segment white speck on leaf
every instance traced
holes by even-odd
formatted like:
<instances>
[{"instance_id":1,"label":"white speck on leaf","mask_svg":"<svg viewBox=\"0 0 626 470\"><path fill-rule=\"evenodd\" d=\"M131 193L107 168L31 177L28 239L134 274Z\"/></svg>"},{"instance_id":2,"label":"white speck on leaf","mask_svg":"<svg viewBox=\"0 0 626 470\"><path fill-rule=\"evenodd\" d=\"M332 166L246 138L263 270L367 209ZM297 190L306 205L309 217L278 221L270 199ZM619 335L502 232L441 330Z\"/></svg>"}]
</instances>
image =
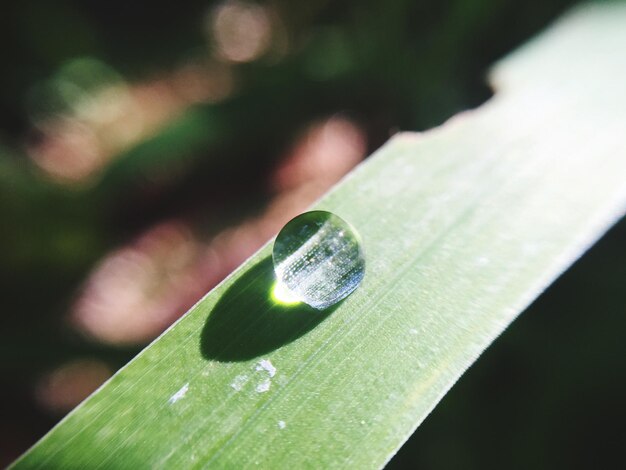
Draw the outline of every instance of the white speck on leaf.
<instances>
[{"instance_id":1,"label":"white speck on leaf","mask_svg":"<svg viewBox=\"0 0 626 470\"><path fill-rule=\"evenodd\" d=\"M280 420L279 422L278 420L278 426L280 429L284 429L286 426L286 425L285 421Z\"/></svg>"},{"instance_id":2,"label":"white speck on leaf","mask_svg":"<svg viewBox=\"0 0 626 470\"><path fill-rule=\"evenodd\" d=\"M187 383L181 387L176 393L172 395L168 401L171 404L173 404L185 397L186 394L189 389L189 383Z\"/></svg>"},{"instance_id":3,"label":"white speck on leaf","mask_svg":"<svg viewBox=\"0 0 626 470\"><path fill-rule=\"evenodd\" d=\"M490 261L488 257L484 256L481 256L476 259L476 264L479 266L484 266L490 263Z\"/></svg>"},{"instance_id":4,"label":"white speck on leaf","mask_svg":"<svg viewBox=\"0 0 626 470\"><path fill-rule=\"evenodd\" d=\"M273 365L269 359L263 359L257 363L256 370L259 371L265 371L270 375L268 376L273 377L276 373L276 369Z\"/></svg>"},{"instance_id":5,"label":"white speck on leaf","mask_svg":"<svg viewBox=\"0 0 626 470\"><path fill-rule=\"evenodd\" d=\"M266 392L270 389L271 383L272 382L268 379L262 382L257 385L256 390L258 393L262 393Z\"/></svg>"},{"instance_id":6,"label":"white speck on leaf","mask_svg":"<svg viewBox=\"0 0 626 470\"><path fill-rule=\"evenodd\" d=\"M413 328L409 330L410 333L414 335L418 334L418 331L415 329Z\"/></svg>"},{"instance_id":7,"label":"white speck on leaf","mask_svg":"<svg viewBox=\"0 0 626 470\"><path fill-rule=\"evenodd\" d=\"M248 375L239 375L237 376L236 376L232 383L230 385L234 390L238 392L242 390L243 386L247 383L248 379Z\"/></svg>"}]
</instances>

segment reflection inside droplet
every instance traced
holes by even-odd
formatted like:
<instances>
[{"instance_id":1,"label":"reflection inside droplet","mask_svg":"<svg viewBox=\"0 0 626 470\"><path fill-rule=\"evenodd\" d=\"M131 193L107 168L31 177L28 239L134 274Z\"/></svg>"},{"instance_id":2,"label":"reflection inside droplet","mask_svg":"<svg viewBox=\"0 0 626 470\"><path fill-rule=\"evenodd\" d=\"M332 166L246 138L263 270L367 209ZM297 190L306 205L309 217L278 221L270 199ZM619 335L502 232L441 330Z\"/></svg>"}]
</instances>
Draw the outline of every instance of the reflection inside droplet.
<instances>
[{"instance_id":1,"label":"reflection inside droplet","mask_svg":"<svg viewBox=\"0 0 626 470\"><path fill-rule=\"evenodd\" d=\"M342 300L355 290L363 279L365 267L365 260L359 236L349 224L334 214L324 211L311 211L292 219L279 233L274 244L273 253L274 268L277 278L277 286L282 283L292 298L296 298L316 309L324 309Z\"/></svg>"},{"instance_id":2,"label":"reflection inside droplet","mask_svg":"<svg viewBox=\"0 0 626 470\"><path fill-rule=\"evenodd\" d=\"M277 303L283 305L294 305L302 302L297 295L290 291L288 287L281 281L277 280L274 285L272 292L272 299Z\"/></svg>"}]
</instances>

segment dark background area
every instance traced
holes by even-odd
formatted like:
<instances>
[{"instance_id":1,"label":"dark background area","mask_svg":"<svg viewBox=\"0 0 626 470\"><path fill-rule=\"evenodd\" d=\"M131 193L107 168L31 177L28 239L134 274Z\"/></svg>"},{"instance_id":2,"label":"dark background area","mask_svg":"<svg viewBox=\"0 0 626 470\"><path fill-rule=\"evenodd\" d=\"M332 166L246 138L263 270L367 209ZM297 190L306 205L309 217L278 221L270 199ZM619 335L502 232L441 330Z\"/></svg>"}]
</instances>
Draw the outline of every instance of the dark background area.
<instances>
[{"instance_id":1,"label":"dark background area","mask_svg":"<svg viewBox=\"0 0 626 470\"><path fill-rule=\"evenodd\" d=\"M7 465L206 292L349 170L399 130L426 130L462 110L478 106L491 96L484 79L489 66L546 27L575 2L563 0L343 1L314 0L249 2L188 1L175 3L63 0L18 2L3 6L0 23L0 201L0 465ZM572 468L607 467L626 445L623 421L626 292L626 225L622 222L531 307L464 376L392 462L389 468Z\"/></svg>"}]
</instances>

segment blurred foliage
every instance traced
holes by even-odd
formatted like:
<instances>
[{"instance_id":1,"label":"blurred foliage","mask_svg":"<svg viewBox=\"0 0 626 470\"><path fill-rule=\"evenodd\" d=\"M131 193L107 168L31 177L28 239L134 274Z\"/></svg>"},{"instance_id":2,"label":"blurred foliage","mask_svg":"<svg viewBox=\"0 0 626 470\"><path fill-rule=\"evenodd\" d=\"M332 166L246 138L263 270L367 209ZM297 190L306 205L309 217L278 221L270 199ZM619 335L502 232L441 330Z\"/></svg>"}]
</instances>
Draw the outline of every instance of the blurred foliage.
<instances>
[{"instance_id":1,"label":"blurred foliage","mask_svg":"<svg viewBox=\"0 0 626 470\"><path fill-rule=\"evenodd\" d=\"M1 465L17 455L61 417L38 406L32 390L44 371L78 357L97 357L116 370L135 354L141 345L109 346L86 338L67 324L67 313L89 271L106 255L160 222L179 218L190 224L201 239L207 239L257 214L274 195L270 180L285 153L310 124L340 113L366 134L368 154L397 130L420 130L435 126L457 112L483 103L491 95L484 81L487 66L537 32L573 2L566 0L516 2L512 0L378 1L276 0L256 3L263 7L264 23L242 16L250 25L241 36L254 43L248 57L223 49L230 33L216 30L224 5L250 7L251 3L190 1L175 5L144 2L57 1L14 2L4 7L0 20L0 54L4 72L0 77L0 275L2 279L1 356L1 396L3 404L0 414ZM438 439L448 451L436 453L411 445L402 451L396 462L411 461L408 453L418 452L424 464L438 467L437 456L477 455L485 422L511 427L511 441L534 447L538 456L548 444L531 436L526 414L514 423L497 421L505 413L531 404L515 386L508 403L485 410L484 390L494 386L508 356L529 354L547 368L549 349L573 347L557 328L544 350L537 346L536 336L555 322L573 328L570 319L536 313L520 321L446 400L416 439L432 444ZM610 319L582 323L580 315L609 311L623 301L615 290L602 303L572 302L571 292L587 292L568 278L548 293L536 310L570 310L584 332L610 368L608 359L623 350L604 350L604 336L619 329L601 326ZM72 144L69 149L94 147L94 166L71 168L73 178L59 177L54 166L67 161L66 146L53 153L59 134ZM573 271L593 273L614 262L616 243L611 251L598 248L594 263L585 261ZM559 382L557 373L549 386L559 390L571 386L571 374ZM476 427L458 431L454 422L469 421ZM623 273L605 272L605 279L624 279ZM604 381L597 393L617 393ZM533 392L541 399L540 377L535 379ZM581 400L598 401L591 389ZM541 427L541 416L529 422ZM463 386L470 397L459 396ZM528 435L521 442L516 432Z\"/></svg>"}]
</instances>

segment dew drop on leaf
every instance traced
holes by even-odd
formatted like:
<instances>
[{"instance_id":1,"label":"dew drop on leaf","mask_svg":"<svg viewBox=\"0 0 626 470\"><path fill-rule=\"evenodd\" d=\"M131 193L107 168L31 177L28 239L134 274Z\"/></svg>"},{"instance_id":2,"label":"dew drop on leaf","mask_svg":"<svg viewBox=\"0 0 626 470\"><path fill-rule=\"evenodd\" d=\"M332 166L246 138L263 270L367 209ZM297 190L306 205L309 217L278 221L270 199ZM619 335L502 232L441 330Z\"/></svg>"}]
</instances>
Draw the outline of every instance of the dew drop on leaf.
<instances>
[{"instance_id":1,"label":"dew drop on leaf","mask_svg":"<svg viewBox=\"0 0 626 470\"><path fill-rule=\"evenodd\" d=\"M364 277L365 261L362 245L359 235L348 223L336 215L326 211L312 211L297 216L285 225L276 238L273 249L273 262L278 284L282 284L281 289L288 289L292 296L316 309L322 310L340 301L352 293L359 285Z\"/></svg>"}]
</instances>

